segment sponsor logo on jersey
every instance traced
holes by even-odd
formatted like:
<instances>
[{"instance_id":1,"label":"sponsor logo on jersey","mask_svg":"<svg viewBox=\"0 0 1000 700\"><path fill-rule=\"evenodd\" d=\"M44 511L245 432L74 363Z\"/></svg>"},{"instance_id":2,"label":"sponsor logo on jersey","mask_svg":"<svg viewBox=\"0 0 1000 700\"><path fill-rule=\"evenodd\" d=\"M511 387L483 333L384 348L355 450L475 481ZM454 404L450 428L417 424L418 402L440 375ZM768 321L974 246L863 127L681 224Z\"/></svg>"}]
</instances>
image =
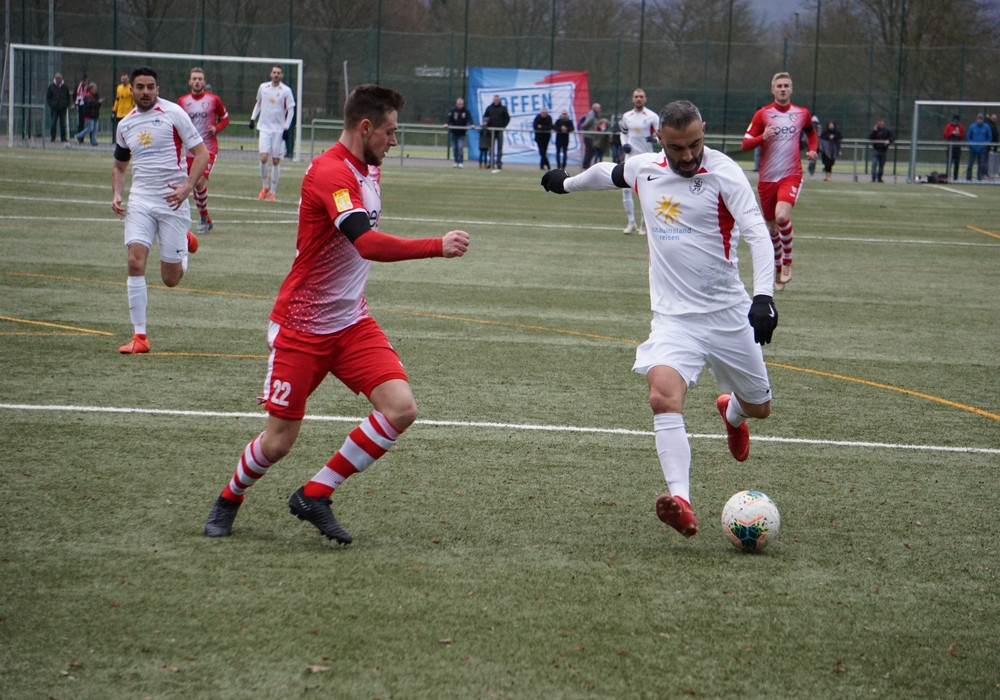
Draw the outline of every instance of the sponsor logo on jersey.
<instances>
[{"instance_id":1,"label":"sponsor logo on jersey","mask_svg":"<svg viewBox=\"0 0 1000 700\"><path fill-rule=\"evenodd\" d=\"M149 132L144 130L145 131L140 132L137 138L139 143L142 147L147 148L151 146L153 142L152 136Z\"/></svg>"},{"instance_id":2,"label":"sponsor logo on jersey","mask_svg":"<svg viewBox=\"0 0 1000 700\"><path fill-rule=\"evenodd\" d=\"M679 222L679 217L682 213L679 204L673 201L673 198L661 197L656 208L656 214L657 218L668 224L675 224Z\"/></svg>"}]
</instances>

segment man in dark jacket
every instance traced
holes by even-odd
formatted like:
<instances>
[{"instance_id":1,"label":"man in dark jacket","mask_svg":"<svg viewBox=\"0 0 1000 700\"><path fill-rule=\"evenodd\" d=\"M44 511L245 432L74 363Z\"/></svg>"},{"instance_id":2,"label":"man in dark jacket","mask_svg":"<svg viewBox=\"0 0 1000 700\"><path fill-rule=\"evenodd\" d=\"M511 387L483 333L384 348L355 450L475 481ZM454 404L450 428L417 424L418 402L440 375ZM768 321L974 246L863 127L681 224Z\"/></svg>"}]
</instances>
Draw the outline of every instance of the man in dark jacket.
<instances>
[{"instance_id":1,"label":"man in dark jacket","mask_svg":"<svg viewBox=\"0 0 1000 700\"><path fill-rule=\"evenodd\" d=\"M471 114L465 106L465 101L459 97L448 115L446 125L449 129L449 133L453 149L454 168L463 168L465 146L468 130L472 122Z\"/></svg>"},{"instance_id":2,"label":"man in dark jacket","mask_svg":"<svg viewBox=\"0 0 1000 700\"><path fill-rule=\"evenodd\" d=\"M504 129L509 124L510 116L507 107L502 103L499 95L494 95L492 104L488 105L484 113L482 126L489 136L493 155L494 171L502 169L502 156L504 137Z\"/></svg>"},{"instance_id":3,"label":"man in dark jacket","mask_svg":"<svg viewBox=\"0 0 1000 700\"><path fill-rule=\"evenodd\" d=\"M67 142L67 111L72 101L69 89L63 80L62 74L57 72L47 89L46 102L50 110L51 124L51 141L55 142L57 125L58 124L61 142Z\"/></svg>"},{"instance_id":4,"label":"man in dark jacket","mask_svg":"<svg viewBox=\"0 0 1000 700\"><path fill-rule=\"evenodd\" d=\"M873 155L871 177L872 182L883 182L883 172L889 146L896 140L890 128L886 127L884 119L879 118L876 122L869 136L872 145Z\"/></svg>"},{"instance_id":5,"label":"man in dark jacket","mask_svg":"<svg viewBox=\"0 0 1000 700\"><path fill-rule=\"evenodd\" d=\"M575 129L573 121L570 117L567 110L563 109L559 118L554 124L556 151L557 169L566 169L570 135Z\"/></svg>"},{"instance_id":6,"label":"man in dark jacket","mask_svg":"<svg viewBox=\"0 0 1000 700\"><path fill-rule=\"evenodd\" d=\"M533 122L534 138L537 145L540 157L540 169L546 171L552 168L547 156L547 150L551 137L553 126L553 120L547 109L543 107L540 112L535 118Z\"/></svg>"}]
</instances>

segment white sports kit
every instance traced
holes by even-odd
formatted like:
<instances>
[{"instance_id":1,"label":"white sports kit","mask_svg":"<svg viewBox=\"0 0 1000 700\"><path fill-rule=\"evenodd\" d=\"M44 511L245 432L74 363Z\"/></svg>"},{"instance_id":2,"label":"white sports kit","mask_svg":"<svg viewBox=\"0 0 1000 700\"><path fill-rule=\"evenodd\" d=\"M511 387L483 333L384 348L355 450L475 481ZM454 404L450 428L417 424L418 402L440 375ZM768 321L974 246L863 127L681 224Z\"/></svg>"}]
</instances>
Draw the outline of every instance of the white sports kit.
<instances>
[{"instance_id":1,"label":"white sports kit","mask_svg":"<svg viewBox=\"0 0 1000 700\"><path fill-rule=\"evenodd\" d=\"M282 82L276 87L269 81L260 84L257 93L256 101L251 118L254 120L259 133L259 153L280 157L284 155L285 149L282 137L284 131L290 127L294 112L295 102L291 89Z\"/></svg>"},{"instance_id":2,"label":"white sports kit","mask_svg":"<svg viewBox=\"0 0 1000 700\"><path fill-rule=\"evenodd\" d=\"M116 134L116 144L131 152L132 178L129 193L129 204L125 217L125 246L138 241L150 249L154 240L158 239L161 260L170 263L180 262L187 253L187 233L191 225L190 206L186 200L176 211L163 198L172 191L169 185L182 186L187 179L185 151L202 144L202 139L187 113L176 104L159 97L154 107L144 112L134 109L118 123Z\"/></svg>"}]
</instances>

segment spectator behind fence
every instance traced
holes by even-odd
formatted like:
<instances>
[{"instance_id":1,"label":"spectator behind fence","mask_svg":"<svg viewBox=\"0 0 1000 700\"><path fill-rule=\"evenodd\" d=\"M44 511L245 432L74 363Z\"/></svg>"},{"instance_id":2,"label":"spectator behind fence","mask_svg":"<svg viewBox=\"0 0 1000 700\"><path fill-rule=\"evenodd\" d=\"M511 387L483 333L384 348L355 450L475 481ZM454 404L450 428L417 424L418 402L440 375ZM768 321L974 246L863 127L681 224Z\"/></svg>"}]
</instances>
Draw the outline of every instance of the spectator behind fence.
<instances>
[{"instance_id":1,"label":"spectator behind fence","mask_svg":"<svg viewBox=\"0 0 1000 700\"><path fill-rule=\"evenodd\" d=\"M67 111L72 101L68 86L63 80L62 74L57 72L47 89L46 102L50 110L51 128L51 141L54 142L56 137L57 124L61 142L67 142Z\"/></svg>"},{"instance_id":2,"label":"spectator behind fence","mask_svg":"<svg viewBox=\"0 0 1000 700\"><path fill-rule=\"evenodd\" d=\"M458 98L454 106L448 114L445 126L449 128L449 135L453 150L453 168L463 168L465 150L468 131L473 122L470 111L466 109L464 99Z\"/></svg>"},{"instance_id":3,"label":"spectator behind fence","mask_svg":"<svg viewBox=\"0 0 1000 700\"><path fill-rule=\"evenodd\" d=\"M568 150L570 134L575 130L573 122L569 115L568 110L563 109L554 125L556 153L557 162L556 167L560 169L565 169L567 164Z\"/></svg>"},{"instance_id":4,"label":"spectator behind fence","mask_svg":"<svg viewBox=\"0 0 1000 700\"><path fill-rule=\"evenodd\" d=\"M534 138L537 145L540 157L540 170L547 170L551 168L547 155L547 150L551 137L553 126L553 120L547 109L543 107L533 121Z\"/></svg>"},{"instance_id":5,"label":"spectator behind fence","mask_svg":"<svg viewBox=\"0 0 1000 700\"><path fill-rule=\"evenodd\" d=\"M965 180L971 182L973 167L975 163L977 172L977 181L982 181L987 174L988 154L992 140L992 130L985 122L984 114L980 113L966 131L966 139L969 144L969 156Z\"/></svg>"},{"instance_id":6,"label":"spectator behind fence","mask_svg":"<svg viewBox=\"0 0 1000 700\"><path fill-rule=\"evenodd\" d=\"M951 171L951 181L958 180L962 146L958 145L965 139L965 129L960 120L960 115L954 114L951 121L945 127L943 131L943 140L950 142L947 151L947 164L946 171Z\"/></svg>"},{"instance_id":7,"label":"spectator behind fence","mask_svg":"<svg viewBox=\"0 0 1000 700\"><path fill-rule=\"evenodd\" d=\"M483 124L484 128L488 128L488 140L492 157L493 172L497 172L502 169L502 159L504 139L504 130L509 123L510 117L507 107L503 104L499 95L494 95L492 103L484 110Z\"/></svg>"},{"instance_id":8,"label":"spectator behind fence","mask_svg":"<svg viewBox=\"0 0 1000 700\"><path fill-rule=\"evenodd\" d=\"M842 136L841 132L836 128L836 124L832 121L827 124L820 138L818 146L824 167L825 177L825 181L832 181L832 169L835 162L840 156Z\"/></svg>"},{"instance_id":9,"label":"spectator behind fence","mask_svg":"<svg viewBox=\"0 0 1000 700\"><path fill-rule=\"evenodd\" d=\"M89 134L91 146L96 146L99 122L100 108L104 100L99 96L97 83L90 83L85 98L83 111L84 117L84 126L76 135L77 143L83 143L85 136Z\"/></svg>"},{"instance_id":10,"label":"spectator behind fence","mask_svg":"<svg viewBox=\"0 0 1000 700\"><path fill-rule=\"evenodd\" d=\"M869 141L871 141L873 150L871 178L871 182L883 182L883 173L889 146L896 140L890 128L886 127L884 119L880 118L876 122L873 129L869 135Z\"/></svg>"},{"instance_id":11,"label":"spectator behind fence","mask_svg":"<svg viewBox=\"0 0 1000 700\"><path fill-rule=\"evenodd\" d=\"M595 152L596 134L588 133L596 130L597 125L601 118L600 116L601 104L594 102L591 109L581 120L579 126L580 131L583 132L584 152L582 167L584 171L594 162Z\"/></svg>"}]
</instances>

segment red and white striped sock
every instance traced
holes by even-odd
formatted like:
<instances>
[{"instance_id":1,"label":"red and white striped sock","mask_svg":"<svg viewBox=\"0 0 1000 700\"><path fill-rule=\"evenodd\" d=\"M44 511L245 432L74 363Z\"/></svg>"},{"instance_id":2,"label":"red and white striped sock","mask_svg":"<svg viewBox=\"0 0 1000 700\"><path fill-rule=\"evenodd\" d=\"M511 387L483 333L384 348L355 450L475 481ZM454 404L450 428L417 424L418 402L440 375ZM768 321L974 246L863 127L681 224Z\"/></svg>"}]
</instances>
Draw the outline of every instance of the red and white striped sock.
<instances>
[{"instance_id":1,"label":"red and white striped sock","mask_svg":"<svg viewBox=\"0 0 1000 700\"><path fill-rule=\"evenodd\" d=\"M193 192L194 199L201 218L208 218L207 200L208 194L206 185L200 188L196 186Z\"/></svg>"},{"instance_id":2,"label":"red and white striped sock","mask_svg":"<svg viewBox=\"0 0 1000 700\"><path fill-rule=\"evenodd\" d=\"M769 231L769 232L774 252L775 268L780 271L782 260L782 246L780 237L777 231Z\"/></svg>"},{"instance_id":3,"label":"red and white striped sock","mask_svg":"<svg viewBox=\"0 0 1000 700\"><path fill-rule=\"evenodd\" d=\"M223 497L236 502L243 502L245 491L263 477L274 463L265 456L262 449L261 442L263 432L247 445L238 462L236 470L231 480L222 493Z\"/></svg>"},{"instance_id":4,"label":"red and white striped sock","mask_svg":"<svg viewBox=\"0 0 1000 700\"><path fill-rule=\"evenodd\" d=\"M792 262L793 234L793 227L790 220L783 225L779 225L779 235L783 258L782 263L789 266Z\"/></svg>"},{"instance_id":5,"label":"red and white striped sock","mask_svg":"<svg viewBox=\"0 0 1000 700\"><path fill-rule=\"evenodd\" d=\"M340 449L322 469L305 485L303 493L310 498L318 498L327 497L350 476L364 470L387 452L395 443L402 431L396 429L381 412L375 410L360 425L351 432Z\"/></svg>"}]
</instances>

